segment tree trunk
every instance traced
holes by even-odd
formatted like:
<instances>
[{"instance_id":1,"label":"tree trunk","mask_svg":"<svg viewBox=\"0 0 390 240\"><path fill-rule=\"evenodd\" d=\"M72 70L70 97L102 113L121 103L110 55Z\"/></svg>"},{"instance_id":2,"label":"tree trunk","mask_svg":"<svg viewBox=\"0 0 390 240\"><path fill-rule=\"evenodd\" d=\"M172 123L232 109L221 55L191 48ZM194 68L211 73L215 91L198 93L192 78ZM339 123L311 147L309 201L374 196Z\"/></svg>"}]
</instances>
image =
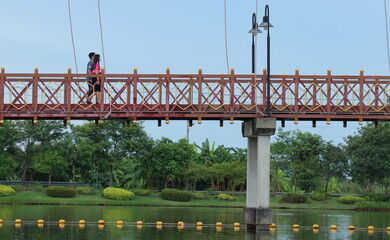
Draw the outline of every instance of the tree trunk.
<instances>
[{"instance_id":1,"label":"tree trunk","mask_svg":"<svg viewBox=\"0 0 390 240\"><path fill-rule=\"evenodd\" d=\"M53 174L49 173L48 186L51 186L51 179L52 175Z\"/></svg>"},{"instance_id":2,"label":"tree trunk","mask_svg":"<svg viewBox=\"0 0 390 240\"><path fill-rule=\"evenodd\" d=\"M73 163L72 166L72 181L75 182L75 167Z\"/></svg>"},{"instance_id":3,"label":"tree trunk","mask_svg":"<svg viewBox=\"0 0 390 240\"><path fill-rule=\"evenodd\" d=\"M296 179L294 179L294 192L297 193L297 190Z\"/></svg>"},{"instance_id":4,"label":"tree trunk","mask_svg":"<svg viewBox=\"0 0 390 240\"><path fill-rule=\"evenodd\" d=\"M326 181L325 189L325 193L329 192L328 191L329 177L330 176L327 176Z\"/></svg>"},{"instance_id":5,"label":"tree trunk","mask_svg":"<svg viewBox=\"0 0 390 240\"><path fill-rule=\"evenodd\" d=\"M28 167L26 167L23 169L22 180L22 185L24 185L24 183L26 180L27 175Z\"/></svg>"},{"instance_id":6,"label":"tree trunk","mask_svg":"<svg viewBox=\"0 0 390 240\"><path fill-rule=\"evenodd\" d=\"M109 187L112 187L113 183L113 173L112 168L110 168L109 175Z\"/></svg>"}]
</instances>

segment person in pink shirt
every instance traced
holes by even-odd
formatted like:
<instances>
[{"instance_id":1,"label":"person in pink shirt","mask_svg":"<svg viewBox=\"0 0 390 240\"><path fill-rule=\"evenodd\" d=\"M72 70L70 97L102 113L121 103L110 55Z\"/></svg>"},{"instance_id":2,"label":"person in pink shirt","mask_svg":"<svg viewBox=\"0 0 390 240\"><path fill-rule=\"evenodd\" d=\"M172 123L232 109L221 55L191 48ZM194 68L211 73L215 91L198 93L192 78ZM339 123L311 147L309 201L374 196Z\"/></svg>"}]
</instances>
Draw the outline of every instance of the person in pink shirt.
<instances>
[{"instance_id":1,"label":"person in pink shirt","mask_svg":"<svg viewBox=\"0 0 390 240\"><path fill-rule=\"evenodd\" d=\"M101 100L101 86L100 77L95 77L97 78L92 78L93 91L93 95L96 95L96 103L99 104L100 104ZM95 74L101 74L100 61L100 56L99 54L95 54L93 59L94 63L92 73Z\"/></svg>"}]
</instances>

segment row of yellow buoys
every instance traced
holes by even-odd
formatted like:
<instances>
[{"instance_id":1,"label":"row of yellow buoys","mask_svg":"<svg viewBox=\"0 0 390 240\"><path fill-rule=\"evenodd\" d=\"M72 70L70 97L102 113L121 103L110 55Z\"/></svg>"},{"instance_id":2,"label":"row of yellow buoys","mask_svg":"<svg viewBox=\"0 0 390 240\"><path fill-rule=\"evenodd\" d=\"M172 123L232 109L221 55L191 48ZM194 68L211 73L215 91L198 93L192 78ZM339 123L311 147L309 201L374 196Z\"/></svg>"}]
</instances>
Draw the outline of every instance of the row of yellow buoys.
<instances>
[{"instance_id":1,"label":"row of yellow buoys","mask_svg":"<svg viewBox=\"0 0 390 240\"><path fill-rule=\"evenodd\" d=\"M66 222L63 218L58 221L58 225L61 227L65 227ZM163 223L162 221L157 221L155 224L157 229L162 229ZM223 224L220 222L218 222L214 225L217 229L217 231L222 229ZM195 224L198 230L202 230L203 226L203 222L198 222ZM240 223L235 222L233 225L235 231L239 231L240 227ZM22 223L22 219L16 219L14 224L18 227L20 227ZM41 219L37 220L38 227L43 227L45 221ZM78 223L80 227L85 227L87 221L83 220L79 220L79 222ZM97 223L100 228L105 226L105 221L100 219ZM136 224L137 228L141 229L144 224L142 221L137 221ZM184 229L184 222L180 221L177 224L178 229ZM124 223L123 221L117 221L116 223L117 227L123 227ZM0 218L0 226L2 226L3 222L2 218L1 220ZM152 224L147 224L150 225Z\"/></svg>"},{"instance_id":2,"label":"row of yellow buoys","mask_svg":"<svg viewBox=\"0 0 390 240\"><path fill-rule=\"evenodd\" d=\"M319 226L318 224L314 224L312 227L313 231L318 231L320 227ZM295 224L292 226L294 231L299 231L300 226L297 224ZM366 229L370 232L374 232L374 226L368 226ZM353 232L355 230L355 226L348 226L348 230L351 232ZM337 226L335 225L331 225L330 228L332 231L336 231L337 230ZM270 229L273 230L275 230L276 226L275 222L270 225ZM386 231L390 233L390 227L388 227L387 226Z\"/></svg>"}]
</instances>

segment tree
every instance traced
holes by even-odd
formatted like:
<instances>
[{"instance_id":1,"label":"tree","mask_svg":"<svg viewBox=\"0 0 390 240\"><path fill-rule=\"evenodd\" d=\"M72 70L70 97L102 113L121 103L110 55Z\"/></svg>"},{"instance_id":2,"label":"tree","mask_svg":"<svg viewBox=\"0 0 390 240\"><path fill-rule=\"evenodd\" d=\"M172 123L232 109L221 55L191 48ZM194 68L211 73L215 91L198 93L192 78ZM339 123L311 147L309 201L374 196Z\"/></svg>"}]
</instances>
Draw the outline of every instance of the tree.
<instances>
[{"instance_id":1,"label":"tree","mask_svg":"<svg viewBox=\"0 0 390 240\"><path fill-rule=\"evenodd\" d=\"M15 172L17 165L17 153L19 152L19 148L17 146L18 141L20 141L21 135L17 130L14 122L10 121L5 121L2 127L0 127L0 179L7 179L11 177L10 174Z\"/></svg>"},{"instance_id":2,"label":"tree","mask_svg":"<svg viewBox=\"0 0 390 240\"><path fill-rule=\"evenodd\" d=\"M371 193L375 182L377 182L386 185L386 178L390 177L390 123L386 122L380 124L378 128L375 128L372 123L360 128L357 135L353 136L349 136L346 138L347 148L351 162L351 172L353 179L363 184L368 183L369 190Z\"/></svg>"},{"instance_id":3,"label":"tree","mask_svg":"<svg viewBox=\"0 0 390 240\"><path fill-rule=\"evenodd\" d=\"M324 141L321 136L308 133L304 133L298 130L296 131L280 131L276 139L277 141L275 145L271 150L283 160L279 160L282 164L285 160L288 165L289 174L291 175L294 185L294 189L300 188L305 191L311 191L316 189L319 184L321 176L320 174L320 168L319 159L324 150Z\"/></svg>"},{"instance_id":4,"label":"tree","mask_svg":"<svg viewBox=\"0 0 390 240\"><path fill-rule=\"evenodd\" d=\"M331 143L333 142L327 142L324 147L324 150L321 156L321 163L323 171L322 175L323 174L325 182L325 187L324 191L328 193L328 187L330 179L335 179L345 177L349 174L349 163L342 145L340 144L336 146Z\"/></svg>"},{"instance_id":5,"label":"tree","mask_svg":"<svg viewBox=\"0 0 390 240\"><path fill-rule=\"evenodd\" d=\"M51 144L57 141L60 141L64 133L63 125L61 121L39 121L37 125L33 126L30 121L16 121L15 126L21 137L18 144L21 150L18 159L20 163L20 166L22 173L21 177L23 182L27 180L28 174L33 164L33 159L36 154L45 150L50 149Z\"/></svg>"}]
</instances>

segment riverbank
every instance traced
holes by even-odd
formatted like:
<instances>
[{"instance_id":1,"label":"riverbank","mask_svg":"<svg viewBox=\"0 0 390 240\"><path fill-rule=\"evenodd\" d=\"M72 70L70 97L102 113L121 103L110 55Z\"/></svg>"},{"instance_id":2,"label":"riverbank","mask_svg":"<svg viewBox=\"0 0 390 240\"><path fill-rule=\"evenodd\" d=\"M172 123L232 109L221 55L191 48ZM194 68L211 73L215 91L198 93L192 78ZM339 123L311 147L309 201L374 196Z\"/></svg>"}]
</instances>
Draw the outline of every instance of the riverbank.
<instances>
[{"instance_id":1,"label":"riverbank","mask_svg":"<svg viewBox=\"0 0 390 240\"><path fill-rule=\"evenodd\" d=\"M188 202L180 202L164 200L160 198L158 193L152 193L148 196L135 196L134 199L125 201L123 200L112 200L103 198L100 193L98 193L91 195L78 195L73 198L57 198L49 197L43 192L28 191L24 192L18 192L16 195L4 197L0 197L0 204L15 204L38 205L101 205L134 206L159 206L192 207L214 207L237 208L241 208L245 207L246 201L245 196L238 195L236 201L223 201L215 199L214 196L210 195L207 200L201 200L193 199ZM270 207L276 209L311 209L344 210L355 210L357 205L351 204L342 204L337 202L337 198L332 198L322 201L318 201L308 200L308 203L295 204L293 203L285 203L280 201L281 197L270 197Z\"/></svg>"}]
</instances>

